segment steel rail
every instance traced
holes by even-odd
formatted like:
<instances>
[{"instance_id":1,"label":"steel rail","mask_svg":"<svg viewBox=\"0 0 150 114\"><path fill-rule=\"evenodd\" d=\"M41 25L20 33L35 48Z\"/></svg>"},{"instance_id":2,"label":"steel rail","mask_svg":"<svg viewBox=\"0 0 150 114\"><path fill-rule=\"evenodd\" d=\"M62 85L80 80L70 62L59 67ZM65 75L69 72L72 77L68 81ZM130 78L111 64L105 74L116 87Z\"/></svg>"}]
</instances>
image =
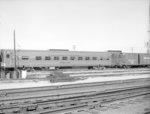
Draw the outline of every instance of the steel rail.
<instances>
[{"instance_id":1,"label":"steel rail","mask_svg":"<svg viewBox=\"0 0 150 114\"><path fill-rule=\"evenodd\" d=\"M121 72L111 73L112 72L108 73L90 73L84 74L86 73L82 74L72 74L69 76L74 77L94 77L107 76L116 76L129 75L134 75L132 74L136 75L134 74L139 75L146 74L150 74L150 71L147 71L143 72L125 72L119 73Z\"/></svg>"},{"instance_id":2,"label":"steel rail","mask_svg":"<svg viewBox=\"0 0 150 114\"><path fill-rule=\"evenodd\" d=\"M123 95L121 96L128 95L130 96L135 95L133 96L137 95L146 94L149 92L150 95L150 92L147 90L150 90L150 87L145 88L145 90L142 89L145 87L140 87L142 88L135 88L123 90L111 92L93 94L85 96L82 96L70 98L63 100L65 99L59 100L61 99L57 99L57 101L54 101L54 100L47 102L49 101L45 102L47 101L42 102L38 102L36 103L23 106L24 105L20 106L26 108L26 111L36 110L34 109L37 108L37 106L41 109L40 107L44 105L44 106L48 108L48 106L51 107L48 105L55 106L53 105L54 103L56 107L57 105L57 110L60 105L60 107L64 105L61 103L59 102L70 102L70 104L76 105L77 102L81 104L83 103L87 105L86 102L88 98L88 103L89 101L89 100L94 99L94 100L91 101L95 101L95 99L100 99L102 100L100 101L105 101L107 100L108 102L108 98L106 98L111 96L111 100L112 98L115 99L113 98L117 99L114 97L121 95L119 96ZM21 108L18 108L18 106L11 107L11 106L9 107L1 107L1 110L14 109L15 111L15 109L19 110ZM139 90L139 91L136 90L140 89ZM74 103L72 102L73 100L74 102ZM130 90L130 94L129 92Z\"/></svg>"},{"instance_id":3,"label":"steel rail","mask_svg":"<svg viewBox=\"0 0 150 114\"><path fill-rule=\"evenodd\" d=\"M116 84L111 85L111 88L110 85L106 86L102 85L104 86L96 86L89 88L91 89L87 88L85 88L89 90L84 91L85 87L84 89L79 88L79 90L75 90L78 88L70 89L69 92L67 88L67 92L63 92L61 91L59 92L55 91L55 93L52 93L52 91L48 91L48 93L44 92L45 93L41 92L41 94L33 94L20 96L8 97L4 97L0 98L0 104L10 103L13 104L13 103L15 104L19 102L32 102L36 100L34 99L38 100L42 100L40 99L44 100L45 98L45 100L50 99L55 99L66 98L76 96L85 95L89 93L104 92L112 90L113 91L119 89L117 90L128 88L133 88L143 86L149 86L150 81L145 80L145 81L142 82L142 80L139 84L139 82L135 82L135 85L132 81L132 83L120 83L120 85L116 85Z\"/></svg>"},{"instance_id":4,"label":"steel rail","mask_svg":"<svg viewBox=\"0 0 150 114\"><path fill-rule=\"evenodd\" d=\"M83 71L85 70L77 71L61 71L65 74L77 74L81 73L79 74L88 73L99 73L112 72L129 72L142 71L149 71L150 69L146 68L148 69L121 69L117 70L119 69L115 69L111 70L113 69L109 70L110 69L106 70L108 69L104 70L87 70Z\"/></svg>"},{"instance_id":5,"label":"steel rail","mask_svg":"<svg viewBox=\"0 0 150 114\"><path fill-rule=\"evenodd\" d=\"M36 104L38 104L38 108L45 107L49 107L47 106L52 107L56 106L55 107L63 106L64 103L68 105L68 104L72 106L72 105L76 105L80 103L84 103L86 104L88 98L88 101L96 103L99 101L97 100L102 101L107 101L108 99L107 97L111 96L111 100L113 97L113 99L117 96L119 95L122 96L120 95L124 96L126 94L130 94L128 95L132 96L130 95L131 93L135 95L137 93L138 95L139 93L142 94L148 93L146 92L150 90L150 88L148 88L144 90L137 90L139 91L135 90L137 91L133 90L129 90L125 91L127 90L123 91L122 89L122 91L108 92L100 94L95 94L87 96L82 96L78 98L79 97L75 98L71 98L65 99L55 101L51 101L39 102L41 103L37 102ZM130 91L130 93L129 93L128 91ZM140 87L139 89L141 89ZM150 92L149 93L150 95Z\"/></svg>"},{"instance_id":6,"label":"steel rail","mask_svg":"<svg viewBox=\"0 0 150 114\"><path fill-rule=\"evenodd\" d=\"M76 105L78 108L78 105L87 105L87 107L91 106L94 107L94 105L100 104L98 105L105 103L114 101L119 100L126 99L128 98L140 96L150 94L150 92L146 92L146 91L142 93L139 93L139 91L135 93L134 92L132 93L128 93L118 94L118 95L116 94L112 96L112 94L109 95L103 98L104 97L100 97L100 99L96 98L98 97L95 98L95 96L92 96L91 99L87 98L87 101L83 102L80 102L82 103ZM40 108L40 111L36 111L38 112L33 114L43 114L54 113L52 112L56 113L61 112L65 110L68 112L70 112L70 107L71 108L72 108L71 104L70 106L66 106L66 108L64 104L64 107L60 107L60 109L58 105L58 107L53 109L49 107L49 110L47 105L47 109L46 110L42 110ZM68 109L69 111L67 111Z\"/></svg>"},{"instance_id":7,"label":"steel rail","mask_svg":"<svg viewBox=\"0 0 150 114\"><path fill-rule=\"evenodd\" d=\"M26 88L10 89L8 89L0 90L0 98L3 97L12 96L12 95L16 96L17 94L17 97L19 93L21 94L26 93L24 94L31 93L29 94L36 92L42 92L55 90L56 92L56 90L69 89L79 88L86 87L95 86L102 85L100 86L107 85L118 84L123 83L127 83L136 82L140 81L139 82L147 80L148 81L150 81L150 78L145 78L141 79L137 79L123 80L114 81L104 82L96 82L88 83L72 84L66 85L50 86L36 87Z\"/></svg>"},{"instance_id":8,"label":"steel rail","mask_svg":"<svg viewBox=\"0 0 150 114\"><path fill-rule=\"evenodd\" d=\"M58 102L57 103L63 100L64 102L67 98L67 102L69 98L70 101L70 99L79 98L80 98L80 101L82 96L83 98L88 96L99 95L105 95L107 93L111 93L120 91L120 92L128 90L132 90L136 89L140 88L138 89L145 88L150 88L150 86L141 86L143 87L139 86L141 87L126 88L122 88L118 90L119 89L115 90L117 89L107 91L93 92L88 92L84 94L81 93L83 92L76 94L78 95L71 94L66 96L69 96L67 97L60 98L54 99L53 99L41 100L43 99L39 100L38 101L37 98L35 98L36 100L35 100L29 103L35 104L39 103L43 103L44 101L44 103L49 102L56 102L54 103ZM65 96L65 94L62 94L62 96ZM45 97L44 95L42 98ZM53 97L51 96L50 96L48 97ZM11 105L13 104L12 102ZM16 106L16 103L15 104Z\"/></svg>"}]
</instances>

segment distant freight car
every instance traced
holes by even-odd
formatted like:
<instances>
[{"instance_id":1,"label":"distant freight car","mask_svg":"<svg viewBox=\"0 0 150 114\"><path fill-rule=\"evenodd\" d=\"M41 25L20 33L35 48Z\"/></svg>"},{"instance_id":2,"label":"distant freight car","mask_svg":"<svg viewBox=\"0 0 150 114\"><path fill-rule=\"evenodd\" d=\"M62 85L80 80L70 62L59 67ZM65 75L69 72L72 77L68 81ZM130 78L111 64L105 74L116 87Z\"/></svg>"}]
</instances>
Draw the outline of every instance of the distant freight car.
<instances>
[{"instance_id":1,"label":"distant freight car","mask_svg":"<svg viewBox=\"0 0 150 114\"><path fill-rule=\"evenodd\" d=\"M16 61L17 67L18 68L31 68L35 69L40 68L52 69L63 68L82 67L90 68L101 67L124 67L131 66L129 67L138 66L150 66L150 54L146 54L128 53L123 53L120 51L97 52L85 51L79 51L59 50L17 50L16 55L17 63ZM4 67L8 69L13 69L14 67L14 51L12 50L0 50L1 56L1 67Z\"/></svg>"},{"instance_id":2,"label":"distant freight car","mask_svg":"<svg viewBox=\"0 0 150 114\"><path fill-rule=\"evenodd\" d=\"M150 66L150 54L138 53L113 53L112 56L112 60L111 58L113 66L118 67L146 67Z\"/></svg>"},{"instance_id":3,"label":"distant freight car","mask_svg":"<svg viewBox=\"0 0 150 114\"><path fill-rule=\"evenodd\" d=\"M138 60L138 54L134 53L135 54L131 53L113 53L112 56L112 62L113 66L121 67L134 66L138 66L139 65Z\"/></svg>"},{"instance_id":4,"label":"distant freight car","mask_svg":"<svg viewBox=\"0 0 150 114\"><path fill-rule=\"evenodd\" d=\"M150 54L139 54L139 65L144 66L150 66Z\"/></svg>"}]
</instances>

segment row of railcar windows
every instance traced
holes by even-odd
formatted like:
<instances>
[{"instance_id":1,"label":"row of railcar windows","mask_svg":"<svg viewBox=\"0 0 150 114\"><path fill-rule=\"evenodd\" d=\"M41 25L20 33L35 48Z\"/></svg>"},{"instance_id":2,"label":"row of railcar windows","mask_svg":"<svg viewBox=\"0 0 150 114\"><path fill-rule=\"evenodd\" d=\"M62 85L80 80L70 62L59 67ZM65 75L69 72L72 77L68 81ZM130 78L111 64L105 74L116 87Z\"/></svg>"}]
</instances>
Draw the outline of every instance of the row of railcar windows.
<instances>
[{"instance_id":1,"label":"row of railcar windows","mask_svg":"<svg viewBox=\"0 0 150 114\"><path fill-rule=\"evenodd\" d=\"M97 58L99 57L80 57L82 56L77 57L73 56L69 57L65 56L61 57L57 56L52 57L50 56L45 56L45 60L105 60L109 60L109 58L102 58L102 57L99 59ZM29 60L29 57L27 56L22 56L22 60ZM37 56L36 55L35 60L42 60L42 56Z\"/></svg>"}]
</instances>

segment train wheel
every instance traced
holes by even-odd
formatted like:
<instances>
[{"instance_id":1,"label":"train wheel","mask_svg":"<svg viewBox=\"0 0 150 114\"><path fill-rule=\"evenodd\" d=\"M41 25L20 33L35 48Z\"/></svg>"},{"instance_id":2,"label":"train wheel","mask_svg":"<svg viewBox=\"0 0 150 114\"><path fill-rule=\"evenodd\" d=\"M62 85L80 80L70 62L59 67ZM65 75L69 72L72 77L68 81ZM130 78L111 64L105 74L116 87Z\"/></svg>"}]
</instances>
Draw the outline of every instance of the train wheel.
<instances>
[{"instance_id":1,"label":"train wheel","mask_svg":"<svg viewBox=\"0 0 150 114\"><path fill-rule=\"evenodd\" d=\"M114 68L118 68L118 65L115 65Z\"/></svg>"},{"instance_id":2,"label":"train wheel","mask_svg":"<svg viewBox=\"0 0 150 114\"><path fill-rule=\"evenodd\" d=\"M128 67L125 65L123 65L122 68L126 69Z\"/></svg>"}]
</instances>

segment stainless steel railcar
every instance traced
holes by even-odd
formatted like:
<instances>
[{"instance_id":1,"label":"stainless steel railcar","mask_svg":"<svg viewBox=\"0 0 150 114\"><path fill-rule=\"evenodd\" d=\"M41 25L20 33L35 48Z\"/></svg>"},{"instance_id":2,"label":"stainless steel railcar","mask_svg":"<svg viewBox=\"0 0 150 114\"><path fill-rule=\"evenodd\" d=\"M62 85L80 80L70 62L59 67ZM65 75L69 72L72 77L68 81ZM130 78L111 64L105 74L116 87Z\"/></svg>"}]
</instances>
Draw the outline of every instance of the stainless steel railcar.
<instances>
[{"instance_id":1,"label":"stainless steel railcar","mask_svg":"<svg viewBox=\"0 0 150 114\"><path fill-rule=\"evenodd\" d=\"M16 57L17 59L17 67L20 68L25 67L36 68L41 67L39 68L46 67L52 68L52 67L56 68L69 67L86 67L91 68L95 66L111 66L111 53L103 52L95 52L77 51L70 51L62 50L64 51L58 50L18 50L17 53ZM14 51L12 50L1 50L2 65L6 68L13 68L14 66Z\"/></svg>"},{"instance_id":2,"label":"stainless steel railcar","mask_svg":"<svg viewBox=\"0 0 150 114\"><path fill-rule=\"evenodd\" d=\"M16 63L18 68L24 68L22 67L29 68L58 68L77 67L85 67L90 68L102 66L107 67L112 67L117 66L115 67L138 66L149 66L150 64L150 54L146 54L130 53L122 53L121 51L117 51L99 52L82 51L78 51L58 50L17 50L16 57L17 61ZM1 56L1 66L7 68L7 69L11 69L14 68L14 51L12 50L0 50Z\"/></svg>"}]
</instances>

